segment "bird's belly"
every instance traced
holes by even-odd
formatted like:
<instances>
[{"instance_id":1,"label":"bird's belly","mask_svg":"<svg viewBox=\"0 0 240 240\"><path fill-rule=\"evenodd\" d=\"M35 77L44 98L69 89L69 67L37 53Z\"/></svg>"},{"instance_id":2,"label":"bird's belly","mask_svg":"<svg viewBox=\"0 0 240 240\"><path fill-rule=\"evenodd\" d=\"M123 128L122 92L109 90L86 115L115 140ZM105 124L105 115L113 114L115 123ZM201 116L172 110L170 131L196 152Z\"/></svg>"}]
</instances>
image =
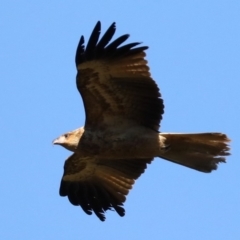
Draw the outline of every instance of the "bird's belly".
<instances>
[{"instance_id":1,"label":"bird's belly","mask_svg":"<svg viewBox=\"0 0 240 240\"><path fill-rule=\"evenodd\" d=\"M126 158L145 158L154 157L159 155L160 146L159 141L159 135L158 133L148 129L132 129L128 131L124 131L120 133L112 132L86 132L79 142L78 151L85 156L91 156L99 158L125 159Z\"/></svg>"}]
</instances>

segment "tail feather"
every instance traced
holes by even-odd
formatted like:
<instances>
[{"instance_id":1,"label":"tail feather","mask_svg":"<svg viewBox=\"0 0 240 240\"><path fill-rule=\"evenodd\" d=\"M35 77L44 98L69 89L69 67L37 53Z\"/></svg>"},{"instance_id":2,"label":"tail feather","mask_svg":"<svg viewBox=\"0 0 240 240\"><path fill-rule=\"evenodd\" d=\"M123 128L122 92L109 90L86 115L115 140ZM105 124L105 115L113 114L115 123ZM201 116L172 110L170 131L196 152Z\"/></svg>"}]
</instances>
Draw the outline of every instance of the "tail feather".
<instances>
[{"instance_id":1,"label":"tail feather","mask_svg":"<svg viewBox=\"0 0 240 240\"><path fill-rule=\"evenodd\" d=\"M165 143L168 147L169 150L163 153L161 153L159 157L184 166L203 172L207 173L217 169L217 165L221 162L225 162L225 156L230 155L229 150L228 142L230 141L226 135L221 133L196 133L192 134L164 133L159 133L162 137L166 138Z\"/></svg>"}]
</instances>

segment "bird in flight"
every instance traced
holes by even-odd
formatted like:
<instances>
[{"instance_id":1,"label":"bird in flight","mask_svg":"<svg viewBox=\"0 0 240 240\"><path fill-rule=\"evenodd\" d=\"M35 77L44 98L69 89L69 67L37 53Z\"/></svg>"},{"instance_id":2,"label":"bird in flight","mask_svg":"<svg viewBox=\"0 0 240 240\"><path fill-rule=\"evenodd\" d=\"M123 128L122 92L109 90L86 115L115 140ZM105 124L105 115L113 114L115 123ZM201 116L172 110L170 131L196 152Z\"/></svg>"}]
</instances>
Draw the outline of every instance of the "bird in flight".
<instances>
[{"instance_id":1,"label":"bird in flight","mask_svg":"<svg viewBox=\"0 0 240 240\"><path fill-rule=\"evenodd\" d=\"M216 169L218 164L225 161L225 156L230 155L228 143L230 141L226 135L221 133L163 133L159 131L160 123L164 110L164 106L158 86L152 78L145 58L147 46L139 46L139 42L123 44L129 37L128 33L123 35L111 42L116 29L115 23L112 24L100 39L101 23L97 22L86 46L84 44L84 36L81 37L76 52L75 61L77 69L76 84L83 101L86 117L84 126L64 134L53 141L54 144L61 145L74 153L65 161L64 171L59 190L60 196L66 196L73 205L80 206L86 214L90 215L94 212L101 221L105 221L105 214L107 210L114 210L121 216L125 216L124 202L135 181L145 170L156 156L174 163L203 172L208 173Z\"/></svg>"}]
</instances>

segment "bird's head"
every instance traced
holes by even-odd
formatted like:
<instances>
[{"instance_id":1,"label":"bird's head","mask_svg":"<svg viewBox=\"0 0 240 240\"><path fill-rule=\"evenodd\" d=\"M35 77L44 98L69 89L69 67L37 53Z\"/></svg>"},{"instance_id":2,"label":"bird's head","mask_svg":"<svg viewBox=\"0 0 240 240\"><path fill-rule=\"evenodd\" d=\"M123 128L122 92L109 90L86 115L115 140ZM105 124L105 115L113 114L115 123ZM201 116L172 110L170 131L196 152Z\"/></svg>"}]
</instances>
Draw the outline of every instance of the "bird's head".
<instances>
[{"instance_id":1,"label":"bird's head","mask_svg":"<svg viewBox=\"0 0 240 240\"><path fill-rule=\"evenodd\" d=\"M84 131L84 128L79 128L73 131L69 132L68 132L60 136L54 140L53 139L53 144L56 145L60 145L69 150L75 152L77 148L79 141Z\"/></svg>"}]
</instances>

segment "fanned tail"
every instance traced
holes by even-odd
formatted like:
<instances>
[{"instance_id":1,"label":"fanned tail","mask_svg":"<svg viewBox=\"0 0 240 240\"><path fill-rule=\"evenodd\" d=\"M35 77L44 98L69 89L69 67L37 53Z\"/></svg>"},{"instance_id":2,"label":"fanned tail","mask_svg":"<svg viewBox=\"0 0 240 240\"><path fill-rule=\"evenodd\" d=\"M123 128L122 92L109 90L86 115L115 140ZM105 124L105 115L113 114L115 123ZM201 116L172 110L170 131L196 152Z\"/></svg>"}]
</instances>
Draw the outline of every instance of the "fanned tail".
<instances>
[{"instance_id":1,"label":"fanned tail","mask_svg":"<svg viewBox=\"0 0 240 240\"><path fill-rule=\"evenodd\" d=\"M165 152L160 154L159 157L178 164L194 169L199 171L208 173L212 171L217 169L217 165L221 162L225 162L225 157L231 154L229 152L230 149L228 144L230 140L225 134L219 133L195 133L191 134L171 133L160 133L160 135L166 138L165 143L170 148Z\"/></svg>"}]
</instances>

